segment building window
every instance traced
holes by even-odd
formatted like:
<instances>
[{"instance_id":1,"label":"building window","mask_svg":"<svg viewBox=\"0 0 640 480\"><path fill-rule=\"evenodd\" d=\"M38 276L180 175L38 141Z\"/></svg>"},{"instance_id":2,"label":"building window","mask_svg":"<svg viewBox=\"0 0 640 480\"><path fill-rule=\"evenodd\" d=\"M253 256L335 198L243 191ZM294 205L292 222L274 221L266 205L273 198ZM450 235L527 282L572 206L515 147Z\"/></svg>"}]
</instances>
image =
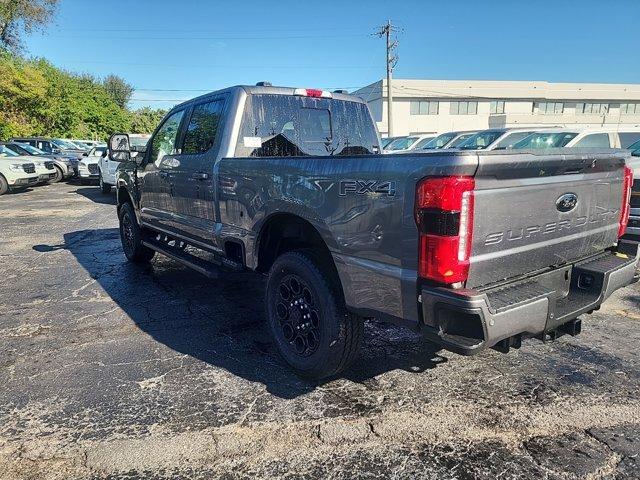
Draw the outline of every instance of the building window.
<instances>
[{"instance_id":1,"label":"building window","mask_svg":"<svg viewBox=\"0 0 640 480\"><path fill-rule=\"evenodd\" d=\"M455 115L473 115L477 114L477 101L453 101L451 103L450 114Z\"/></svg>"},{"instance_id":2,"label":"building window","mask_svg":"<svg viewBox=\"0 0 640 480\"><path fill-rule=\"evenodd\" d=\"M562 114L564 109L564 102L535 102L534 105L534 111L540 114Z\"/></svg>"},{"instance_id":3,"label":"building window","mask_svg":"<svg viewBox=\"0 0 640 480\"><path fill-rule=\"evenodd\" d=\"M631 115L636 114L640 115L640 103L624 103L626 104L621 104L620 109L621 114L629 114Z\"/></svg>"},{"instance_id":4,"label":"building window","mask_svg":"<svg viewBox=\"0 0 640 480\"><path fill-rule=\"evenodd\" d=\"M505 112L505 102L496 100L490 102L490 114L504 114Z\"/></svg>"},{"instance_id":5,"label":"building window","mask_svg":"<svg viewBox=\"0 0 640 480\"><path fill-rule=\"evenodd\" d=\"M608 113L609 108L609 104L605 103L589 103L585 102L583 103L577 103L576 108L576 114L598 114L603 115Z\"/></svg>"},{"instance_id":6,"label":"building window","mask_svg":"<svg viewBox=\"0 0 640 480\"><path fill-rule=\"evenodd\" d=\"M439 111L439 101L410 101L410 115L437 115Z\"/></svg>"}]
</instances>

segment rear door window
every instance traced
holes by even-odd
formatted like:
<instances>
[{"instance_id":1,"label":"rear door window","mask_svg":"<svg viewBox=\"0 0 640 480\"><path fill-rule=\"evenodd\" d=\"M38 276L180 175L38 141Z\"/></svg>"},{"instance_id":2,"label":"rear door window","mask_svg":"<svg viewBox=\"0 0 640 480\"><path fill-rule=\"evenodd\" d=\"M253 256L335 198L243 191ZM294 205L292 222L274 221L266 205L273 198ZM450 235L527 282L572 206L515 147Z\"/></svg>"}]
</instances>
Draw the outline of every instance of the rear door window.
<instances>
[{"instance_id":1,"label":"rear door window","mask_svg":"<svg viewBox=\"0 0 640 480\"><path fill-rule=\"evenodd\" d=\"M310 156L330 156L378 153L378 138L367 106L357 102L297 96L265 94L267 95L248 95L235 153L235 157Z\"/></svg>"},{"instance_id":2,"label":"rear door window","mask_svg":"<svg viewBox=\"0 0 640 480\"><path fill-rule=\"evenodd\" d=\"M574 147L591 147L606 148L610 148L609 134L605 133L600 133L598 134L593 134L587 135L581 139L577 141Z\"/></svg>"},{"instance_id":3,"label":"rear door window","mask_svg":"<svg viewBox=\"0 0 640 480\"><path fill-rule=\"evenodd\" d=\"M185 132L183 147L183 154L201 154L207 152L214 144L218 135L224 105L224 101L221 99L194 106L189 122Z\"/></svg>"}]
</instances>

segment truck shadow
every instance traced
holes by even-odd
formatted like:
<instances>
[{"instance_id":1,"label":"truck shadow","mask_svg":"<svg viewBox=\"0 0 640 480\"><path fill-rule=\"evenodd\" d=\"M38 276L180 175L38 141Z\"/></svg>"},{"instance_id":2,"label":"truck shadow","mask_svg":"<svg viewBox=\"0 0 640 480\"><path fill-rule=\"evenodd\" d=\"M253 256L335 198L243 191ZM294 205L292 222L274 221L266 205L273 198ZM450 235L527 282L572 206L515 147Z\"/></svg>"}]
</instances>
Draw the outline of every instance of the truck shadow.
<instances>
[{"instance_id":1,"label":"truck shadow","mask_svg":"<svg viewBox=\"0 0 640 480\"><path fill-rule=\"evenodd\" d=\"M293 398L311 391L323 383L302 380L290 370L271 345L263 307L265 279L260 275L245 273L224 273L220 280L211 280L159 255L149 265L140 267L130 264L122 254L118 228L105 229L76 231L64 235L64 243L59 245L36 245L32 249L42 252L64 249L72 253L80 264L141 330L163 345L250 381L263 383L270 393L283 398ZM438 349L412 333L376 322L367 322L361 355L352 368L343 374L342 378L361 383L390 370L400 369L418 374L448 360L437 354Z\"/></svg>"},{"instance_id":2,"label":"truck shadow","mask_svg":"<svg viewBox=\"0 0 640 480\"><path fill-rule=\"evenodd\" d=\"M113 191L109 194L102 194L100 188L97 186L79 186L76 190L68 193L74 195L79 194L95 203L102 204L112 205L116 206L116 196Z\"/></svg>"}]
</instances>

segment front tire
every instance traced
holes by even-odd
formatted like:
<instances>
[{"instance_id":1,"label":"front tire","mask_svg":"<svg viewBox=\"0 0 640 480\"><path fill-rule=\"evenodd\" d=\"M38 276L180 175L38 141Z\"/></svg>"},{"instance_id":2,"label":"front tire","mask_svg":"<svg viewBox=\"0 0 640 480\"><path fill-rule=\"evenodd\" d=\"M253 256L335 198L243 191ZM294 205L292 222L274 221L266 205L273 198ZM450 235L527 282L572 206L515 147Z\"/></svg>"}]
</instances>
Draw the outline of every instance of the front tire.
<instances>
[{"instance_id":1,"label":"front tire","mask_svg":"<svg viewBox=\"0 0 640 480\"><path fill-rule=\"evenodd\" d=\"M52 184L61 182L64 178L64 174L62 170L59 166L55 165L54 166L56 172L56 176L48 182Z\"/></svg>"},{"instance_id":2,"label":"front tire","mask_svg":"<svg viewBox=\"0 0 640 480\"><path fill-rule=\"evenodd\" d=\"M313 253L308 251L293 251L284 254L277 258L270 270L268 279L266 296L268 321L275 346L284 359L300 376L311 379L319 379L336 375L348 368L357 356L363 332L363 319L348 312L340 295L338 281L327 269L321 267L321 263Z\"/></svg>"},{"instance_id":3,"label":"front tire","mask_svg":"<svg viewBox=\"0 0 640 480\"><path fill-rule=\"evenodd\" d=\"M6 194L9 190L8 183L5 178L1 175L0 176L0 196Z\"/></svg>"},{"instance_id":4,"label":"front tire","mask_svg":"<svg viewBox=\"0 0 640 480\"><path fill-rule=\"evenodd\" d=\"M149 262L155 256L155 251L150 249L142 244L143 231L137 222L132 204L127 202L120 208L119 215L119 228L122 246L126 257L130 262L140 264Z\"/></svg>"},{"instance_id":5,"label":"front tire","mask_svg":"<svg viewBox=\"0 0 640 480\"><path fill-rule=\"evenodd\" d=\"M111 188L112 186L110 184L104 183L102 176L102 173L100 176L99 183L100 189L102 194L107 194L111 193Z\"/></svg>"}]
</instances>

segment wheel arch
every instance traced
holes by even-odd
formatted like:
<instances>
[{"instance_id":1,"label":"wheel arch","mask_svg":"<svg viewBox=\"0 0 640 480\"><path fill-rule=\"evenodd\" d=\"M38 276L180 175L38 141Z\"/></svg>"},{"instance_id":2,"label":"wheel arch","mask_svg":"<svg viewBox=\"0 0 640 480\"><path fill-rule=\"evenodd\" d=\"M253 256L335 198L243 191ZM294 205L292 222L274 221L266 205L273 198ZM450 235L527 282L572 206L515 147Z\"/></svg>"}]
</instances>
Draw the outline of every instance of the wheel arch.
<instances>
[{"instance_id":1,"label":"wheel arch","mask_svg":"<svg viewBox=\"0 0 640 480\"><path fill-rule=\"evenodd\" d=\"M320 230L308 220L292 213L278 212L269 216L262 225L256 240L255 249L255 268L258 272L267 273L278 256L289 251L302 250L313 251L321 264L334 279L341 295L344 299L344 293L341 279L330 248Z\"/></svg>"}]
</instances>

